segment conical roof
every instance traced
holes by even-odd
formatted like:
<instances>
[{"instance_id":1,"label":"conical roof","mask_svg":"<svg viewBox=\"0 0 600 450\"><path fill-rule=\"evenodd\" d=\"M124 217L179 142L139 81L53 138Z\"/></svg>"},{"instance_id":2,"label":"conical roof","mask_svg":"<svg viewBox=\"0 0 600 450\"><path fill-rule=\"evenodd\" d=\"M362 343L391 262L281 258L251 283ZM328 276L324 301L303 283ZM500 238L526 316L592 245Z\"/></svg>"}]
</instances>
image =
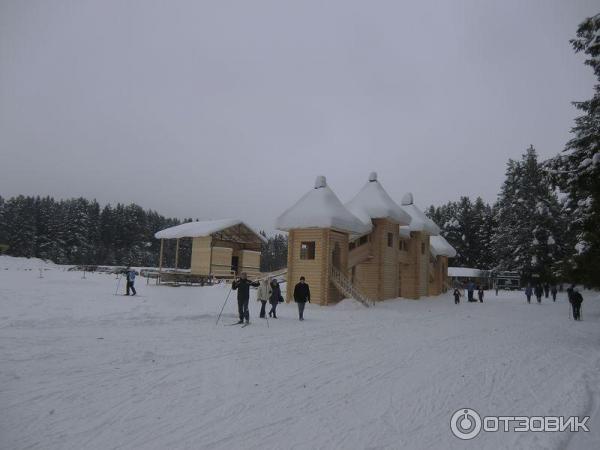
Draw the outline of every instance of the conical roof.
<instances>
[{"instance_id":1,"label":"conical roof","mask_svg":"<svg viewBox=\"0 0 600 450\"><path fill-rule=\"evenodd\" d=\"M413 193L409 193L405 194L401 203L404 210L411 216L412 220L409 226L411 231L424 231L433 236L438 235L440 231L439 227L420 210L414 203Z\"/></svg>"},{"instance_id":2,"label":"conical roof","mask_svg":"<svg viewBox=\"0 0 600 450\"><path fill-rule=\"evenodd\" d=\"M346 208L364 223L370 225L372 219L386 218L395 222L401 225L408 225L411 221L411 216L406 212L391 198L377 179L377 172L372 172L369 177L368 181L352 200L346 204Z\"/></svg>"},{"instance_id":3,"label":"conical roof","mask_svg":"<svg viewBox=\"0 0 600 450\"><path fill-rule=\"evenodd\" d=\"M285 231L303 228L329 228L360 235L370 232L372 226L365 224L355 216L344 206L336 195L329 187L324 176L320 176L316 178L315 187L308 192L280 216L276 219L276 228Z\"/></svg>"}]
</instances>

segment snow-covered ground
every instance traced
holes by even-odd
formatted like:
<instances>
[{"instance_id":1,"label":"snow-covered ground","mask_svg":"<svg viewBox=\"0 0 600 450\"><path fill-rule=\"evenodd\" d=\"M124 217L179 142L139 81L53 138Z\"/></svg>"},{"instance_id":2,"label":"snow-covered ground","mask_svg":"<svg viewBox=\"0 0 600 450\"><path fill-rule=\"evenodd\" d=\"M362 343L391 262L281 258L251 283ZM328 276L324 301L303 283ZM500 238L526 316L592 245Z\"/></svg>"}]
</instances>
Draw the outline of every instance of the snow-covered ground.
<instances>
[{"instance_id":1,"label":"snow-covered ground","mask_svg":"<svg viewBox=\"0 0 600 450\"><path fill-rule=\"evenodd\" d=\"M257 303L251 299L252 324L245 328L226 325L236 320L234 295L229 300L220 325L214 324L229 287L158 287L138 278L138 297L115 296L115 275L70 273L55 265L43 272L19 269L14 265L0 269L0 448L5 449L280 449L471 448L543 449L554 448L600 448L599 394L600 390L600 295L584 291L583 322L571 322L564 294L557 303L526 304L521 293L490 293L483 304L454 303L450 295L418 301L393 300L368 309L348 300L334 307L307 306L305 322L298 322L294 303L279 306L279 320L259 320ZM589 433L482 433L472 441L460 441L450 432L450 417L458 408L471 407L482 415L592 415Z\"/></svg>"}]
</instances>

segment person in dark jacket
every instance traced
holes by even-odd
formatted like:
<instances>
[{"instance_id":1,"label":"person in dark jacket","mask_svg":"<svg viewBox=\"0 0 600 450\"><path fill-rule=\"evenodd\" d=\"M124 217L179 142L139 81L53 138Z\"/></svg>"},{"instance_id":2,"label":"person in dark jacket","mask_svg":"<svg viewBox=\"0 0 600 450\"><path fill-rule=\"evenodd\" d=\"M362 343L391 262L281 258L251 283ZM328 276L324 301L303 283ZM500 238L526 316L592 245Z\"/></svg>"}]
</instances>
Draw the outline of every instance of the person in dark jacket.
<instances>
[{"instance_id":1,"label":"person in dark jacket","mask_svg":"<svg viewBox=\"0 0 600 450\"><path fill-rule=\"evenodd\" d=\"M557 290L557 289L556 285L553 285L551 289L551 294L554 302L556 302Z\"/></svg>"},{"instance_id":2,"label":"person in dark jacket","mask_svg":"<svg viewBox=\"0 0 600 450\"><path fill-rule=\"evenodd\" d=\"M568 288L566 289L569 302L571 302L573 293L574 291L575 285L573 284Z\"/></svg>"},{"instance_id":3,"label":"person in dark jacket","mask_svg":"<svg viewBox=\"0 0 600 450\"><path fill-rule=\"evenodd\" d=\"M460 302L461 293L459 289L457 288L455 288L453 293L455 301L455 304L459 304Z\"/></svg>"},{"instance_id":4,"label":"person in dark jacket","mask_svg":"<svg viewBox=\"0 0 600 450\"><path fill-rule=\"evenodd\" d=\"M547 298L549 297L550 289L550 285L547 283L545 283L544 286L544 290L545 298Z\"/></svg>"},{"instance_id":5,"label":"person in dark jacket","mask_svg":"<svg viewBox=\"0 0 600 450\"><path fill-rule=\"evenodd\" d=\"M470 302L474 302L474 294L475 286L473 282L469 280L468 285L467 283L468 301Z\"/></svg>"},{"instance_id":6,"label":"person in dark jacket","mask_svg":"<svg viewBox=\"0 0 600 450\"><path fill-rule=\"evenodd\" d=\"M136 274L135 270L131 269L132 268L128 265L125 273L126 279L126 293L125 295L129 296L130 294L130 289L134 297L137 293L135 289L134 285Z\"/></svg>"},{"instance_id":7,"label":"person in dark jacket","mask_svg":"<svg viewBox=\"0 0 600 450\"><path fill-rule=\"evenodd\" d=\"M582 295L581 294L577 288L573 288L573 292L569 301L571 302L573 313L573 318L578 321L581 320L581 306L583 299Z\"/></svg>"},{"instance_id":8,"label":"person in dark jacket","mask_svg":"<svg viewBox=\"0 0 600 450\"><path fill-rule=\"evenodd\" d=\"M531 298L533 291L533 290L530 284L529 283L525 289L525 294L527 298L527 302L529 303L531 302Z\"/></svg>"},{"instance_id":9,"label":"person in dark jacket","mask_svg":"<svg viewBox=\"0 0 600 450\"><path fill-rule=\"evenodd\" d=\"M299 318L300 321L304 321L303 314L305 306L307 300L310 304L310 292L309 285L305 282L305 278L303 275L300 279L299 283L296 284L294 290L294 301L298 304Z\"/></svg>"},{"instance_id":10,"label":"person in dark jacket","mask_svg":"<svg viewBox=\"0 0 600 450\"><path fill-rule=\"evenodd\" d=\"M543 287L538 283L535 288L534 291L538 303L541 304L541 300L543 293Z\"/></svg>"},{"instance_id":11,"label":"person in dark jacket","mask_svg":"<svg viewBox=\"0 0 600 450\"><path fill-rule=\"evenodd\" d=\"M480 286L477 287L478 294L478 298L481 303L483 302L484 295L484 291L482 287Z\"/></svg>"},{"instance_id":12,"label":"person in dark jacket","mask_svg":"<svg viewBox=\"0 0 600 450\"><path fill-rule=\"evenodd\" d=\"M244 271L240 276L240 278L234 281L232 285L232 290L237 290L238 309L239 315L239 319L238 324L244 323L244 318L248 324L249 322L249 290L251 286L257 287L261 284L257 281L253 282L247 279L247 275Z\"/></svg>"},{"instance_id":13,"label":"person in dark jacket","mask_svg":"<svg viewBox=\"0 0 600 450\"><path fill-rule=\"evenodd\" d=\"M269 312L269 317L277 318L276 314L276 310L278 303L282 301L281 290L278 281L275 279L273 279L270 284L271 290L270 298L269 299L269 303L271 304L271 308Z\"/></svg>"}]
</instances>

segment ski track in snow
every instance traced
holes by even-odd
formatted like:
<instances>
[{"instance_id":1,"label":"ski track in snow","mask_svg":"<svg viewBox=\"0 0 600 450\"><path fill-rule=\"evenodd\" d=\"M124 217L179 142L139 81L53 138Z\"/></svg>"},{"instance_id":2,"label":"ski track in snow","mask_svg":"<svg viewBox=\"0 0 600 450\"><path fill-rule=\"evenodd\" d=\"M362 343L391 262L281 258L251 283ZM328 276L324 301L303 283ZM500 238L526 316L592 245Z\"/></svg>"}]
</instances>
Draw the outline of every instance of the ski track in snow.
<instances>
[{"instance_id":1,"label":"ski track in snow","mask_svg":"<svg viewBox=\"0 0 600 450\"><path fill-rule=\"evenodd\" d=\"M433 449L525 449L600 448L599 394L600 390L600 294L584 291L583 322L568 320L568 304L563 293L556 303L544 298L542 305L526 304L523 293L488 293L484 303L454 305L450 294L418 301L402 300L385 301L368 310L348 300L334 307L307 306L305 322L298 322L295 304L280 304L277 319L257 319L258 303L251 298L252 325L245 328L227 325L237 320L235 295L231 296L218 325L214 324L229 287L173 288L135 283L143 297L113 296L117 281L111 275L66 272L54 267L39 278L37 271L0 270L0 449L333 449ZM458 408L471 407L483 415L592 415L589 433L483 433L471 441L461 441L450 433L450 417Z\"/></svg>"}]
</instances>

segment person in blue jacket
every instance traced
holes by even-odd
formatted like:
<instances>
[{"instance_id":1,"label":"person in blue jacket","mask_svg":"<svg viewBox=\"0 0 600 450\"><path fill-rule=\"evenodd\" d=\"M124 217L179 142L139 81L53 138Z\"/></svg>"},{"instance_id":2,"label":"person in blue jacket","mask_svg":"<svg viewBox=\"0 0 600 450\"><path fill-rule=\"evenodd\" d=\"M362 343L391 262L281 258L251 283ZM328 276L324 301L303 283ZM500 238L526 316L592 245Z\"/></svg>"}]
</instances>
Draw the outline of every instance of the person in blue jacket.
<instances>
[{"instance_id":1,"label":"person in blue jacket","mask_svg":"<svg viewBox=\"0 0 600 450\"><path fill-rule=\"evenodd\" d=\"M135 270L131 269L132 268L128 265L125 273L126 279L126 294L124 295L130 295L130 289L131 291L133 296L135 296L137 292L134 286L134 285L136 274Z\"/></svg>"},{"instance_id":2,"label":"person in blue jacket","mask_svg":"<svg viewBox=\"0 0 600 450\"><path fill-rule=\"evenodd\" d=\"M525 289L525 294L527 298L527 302L530 303L531 303L531 297L533 293L532 287L529 283Z\"/></svg>"}]
</instances>

